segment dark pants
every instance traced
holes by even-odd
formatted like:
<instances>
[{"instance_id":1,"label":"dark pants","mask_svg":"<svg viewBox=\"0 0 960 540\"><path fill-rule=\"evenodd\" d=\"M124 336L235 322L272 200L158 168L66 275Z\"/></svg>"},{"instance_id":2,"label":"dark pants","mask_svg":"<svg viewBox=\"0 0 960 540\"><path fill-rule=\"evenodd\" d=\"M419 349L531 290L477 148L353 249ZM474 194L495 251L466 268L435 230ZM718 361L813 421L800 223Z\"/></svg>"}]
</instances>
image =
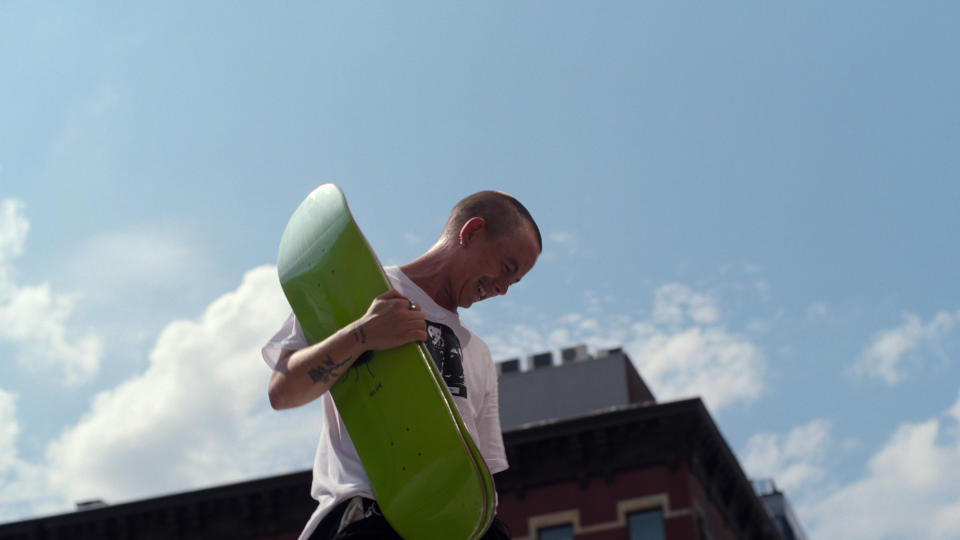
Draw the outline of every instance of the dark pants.
<instances>
[{"instance_id":1,"label":"dark pants","mask_svg":"<svg viewBox=\"0 0 960 540\"><path fill-rule=\"evenodd\" d=\"M376 502L370 499L361 499L353 503L350 513L363 516L341 527L342 518L354 499L347 500L339 504L327 514L310 537L311 540L403 540L393 529L382 515ZM510 535L503 522L496 518L481 540L510 540Z\"/></svg>"}]
</instances>

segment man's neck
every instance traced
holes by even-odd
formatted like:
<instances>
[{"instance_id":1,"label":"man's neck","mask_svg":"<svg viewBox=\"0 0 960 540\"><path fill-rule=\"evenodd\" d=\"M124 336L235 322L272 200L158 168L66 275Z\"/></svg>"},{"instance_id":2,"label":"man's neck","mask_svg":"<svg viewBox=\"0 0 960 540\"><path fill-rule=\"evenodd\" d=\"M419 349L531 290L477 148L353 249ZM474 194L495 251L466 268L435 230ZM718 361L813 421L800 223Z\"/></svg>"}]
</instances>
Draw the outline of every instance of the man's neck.
<instances>
[{"instance_id":1,"label":"man's neck","mask_svg":"<svg viewBox=\"0 0 960 540\"><path fill-rule=\"evenodd\" d=\"M400 266L400 270L440 306L452 312L457 311L456 291L451 290L451 285L449 277L450 261L446 247L442 245L436 245L428 251L410 263Z\"/></svg>"}]
</instances>

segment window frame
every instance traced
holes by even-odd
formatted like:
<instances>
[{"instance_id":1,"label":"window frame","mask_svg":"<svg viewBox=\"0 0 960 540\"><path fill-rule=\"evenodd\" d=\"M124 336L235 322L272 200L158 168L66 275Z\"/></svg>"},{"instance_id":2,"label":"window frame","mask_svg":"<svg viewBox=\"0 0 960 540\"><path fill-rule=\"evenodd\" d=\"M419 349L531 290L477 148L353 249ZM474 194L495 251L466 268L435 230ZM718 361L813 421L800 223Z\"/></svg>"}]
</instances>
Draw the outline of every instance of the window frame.
<instances>
[{"instance_id":1,"label":"window frame","mask_svg":"<svg viewBox=\"0 0 960 540\"><path fill-rule=\"evenodd\" d=\"M660 538L650 540L666 540L666 533L665 518L666 512L663 507L658 506L642 509L638 509L630 511L625 514L628 538L633 538L632 518L646 514L656 514L659 518L660 530L661 534Z\"/></svg>"},{"instance_id":2,"label":"window frame","mask_svg":"<svg viewBox=\"0 0 960 540\"><path fill-rule=\"evenodd\" d=\"M569 538L572 540L576 538L574 523L566 522L568 523L559 523L538 527L536 531L536 540L544 540L543 533L551 531L558 531L562 529L569 532Z\"/></svg>"}]
</instances>

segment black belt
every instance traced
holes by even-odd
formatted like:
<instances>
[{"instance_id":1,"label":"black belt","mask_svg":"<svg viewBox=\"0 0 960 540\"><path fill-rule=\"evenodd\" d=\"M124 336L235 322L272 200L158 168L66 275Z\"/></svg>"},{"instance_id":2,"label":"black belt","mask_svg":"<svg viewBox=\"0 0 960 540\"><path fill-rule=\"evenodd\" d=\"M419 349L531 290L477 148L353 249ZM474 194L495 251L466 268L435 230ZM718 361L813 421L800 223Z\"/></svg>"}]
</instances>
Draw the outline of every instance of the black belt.
<instances>
[{"instance_id":1,"label":"black belt","mask_svg":"<svg viewBox=\"0 0 960 540\"><path fill-rule=\"evenodd\" d=\"M335 536L341 529L354 522L375 515L383 515L375 500L359 496L355 496L341 502L329 511L327 515L323 518L309 538L313 540L327 540Z\"/></svg>"}]
</instances>

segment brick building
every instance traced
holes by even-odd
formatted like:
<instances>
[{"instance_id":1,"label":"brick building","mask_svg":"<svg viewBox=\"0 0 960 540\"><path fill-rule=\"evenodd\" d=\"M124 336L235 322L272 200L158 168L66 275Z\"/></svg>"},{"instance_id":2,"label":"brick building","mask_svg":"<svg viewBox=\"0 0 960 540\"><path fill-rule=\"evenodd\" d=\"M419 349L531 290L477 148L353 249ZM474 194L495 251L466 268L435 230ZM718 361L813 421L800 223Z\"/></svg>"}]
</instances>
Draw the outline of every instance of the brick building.
<instances>
[{"instance_id":1,"label":"brick building","mask_svg":"<svg viewBox=\"0 0 960 540\"><path fill-rule=\"evenodd\" d=\"M531 356L525 371L519 369L519 359L501 363L501 398L505 442L511 467L497 478L501 515L517 539L557 540L571 538L588 540L627 539L712 540L781 538L766 508L760 501L702 402L695 399L659 404L626 355L620 348L602 352L592 358L582 346L562 350L559 366L548 353Z\"/></svg>"}]
</instances>

